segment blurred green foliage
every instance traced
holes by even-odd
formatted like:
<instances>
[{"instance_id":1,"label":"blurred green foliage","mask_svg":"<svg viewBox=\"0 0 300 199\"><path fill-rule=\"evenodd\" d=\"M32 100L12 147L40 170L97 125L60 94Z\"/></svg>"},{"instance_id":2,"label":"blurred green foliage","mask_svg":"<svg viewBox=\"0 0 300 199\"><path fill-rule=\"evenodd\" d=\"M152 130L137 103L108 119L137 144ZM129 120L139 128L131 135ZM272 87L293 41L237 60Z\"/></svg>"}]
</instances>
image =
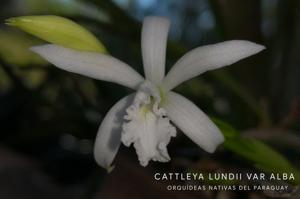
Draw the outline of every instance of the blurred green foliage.
<instances>
[{"instance_id":1,"label":"blurred green foliage","mask_svg":"<svg viewBox=\"0 0 300 199\"><path fill-rule=\"evenodd\" d=\"M7 62L9 64L14 65L18 67L27 66L30 64L38 65L42 65L46 63L44 60L34 53L30 51L29 50L30 47L38 44L38 42L33 40L29 38L23 34L9 30L0 30L0 44L1 42L0 54L1 58Z\"/></svg>"},{"instance_id":2,"label":"blurred green foliage","mask_svg":"<svg viewBox=\"0 0 300 199\"><path fill-rule=\"evenodd\" d=\"M295 180L290 183L300 184L300 171L293 166L286 158L278 152L266 144L259 140L252 138L245 138L240 135L237 130L227 123L219 119L212 120L215 122L225 136L224 148L246 159L250 162L257 168L262 170L266 172L275 173L293 173L295 177Z\"/></svg>"}]
</instances>

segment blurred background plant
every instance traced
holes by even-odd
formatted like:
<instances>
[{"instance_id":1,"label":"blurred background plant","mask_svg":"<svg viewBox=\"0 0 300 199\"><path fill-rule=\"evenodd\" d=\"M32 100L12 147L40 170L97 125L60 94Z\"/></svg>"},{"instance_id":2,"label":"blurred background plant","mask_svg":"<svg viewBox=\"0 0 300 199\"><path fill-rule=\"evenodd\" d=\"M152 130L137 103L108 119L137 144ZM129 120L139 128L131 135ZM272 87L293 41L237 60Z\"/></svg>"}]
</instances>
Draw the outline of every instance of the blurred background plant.
<instances>
[{"instance_id":1,"label":"blurred background plant","mask_svg":"<svg viewBox=\"0 0 300 199\"><path fill-rule=\"evenodd\" d=\"M0 123L0 198L94 198L140 198L146 194L150 198L254 198L281 197L300 198L296 185L300 183L300 147L300 60L298 54L300 47L300 3L296 0L287 1L281 0L197 0L162 0L2 0L0 6L0 17L2 22L0 26ZM136 160L134 150L123 148L117 158L115 171L108 175L96 165L92 155L93 143L101 119L115 102L130 91L118 85L94 80L60 70L52 66L27 49L31 46L45 42L16 29L5 26L4 20L10 17L47 14L58 15L71 19L90 31L104 44L110 54L128 63L138 71L142 72L140 45L141 20L148 15L161 15L169 17L172 22L167 52L167 68L187 51L195 47L231 39L245 39L265 45L268 49L259 54L226 68L213 71L187 82L175 90L187 96L213 118L226 137L226 143L214 154L207 154L182 135L172 140L169 149L172 161L166 164L152 163L148 168L141 168ZM196 172L293 172L297 179L292 182L281 182L293 185L288 193L266 192L259 193L209 192L166 192L165 183L154 181L153 172L182 172L191 171ZM264 184L271 183L267 182L257 182Z\"/></svg>"}]
</instances>

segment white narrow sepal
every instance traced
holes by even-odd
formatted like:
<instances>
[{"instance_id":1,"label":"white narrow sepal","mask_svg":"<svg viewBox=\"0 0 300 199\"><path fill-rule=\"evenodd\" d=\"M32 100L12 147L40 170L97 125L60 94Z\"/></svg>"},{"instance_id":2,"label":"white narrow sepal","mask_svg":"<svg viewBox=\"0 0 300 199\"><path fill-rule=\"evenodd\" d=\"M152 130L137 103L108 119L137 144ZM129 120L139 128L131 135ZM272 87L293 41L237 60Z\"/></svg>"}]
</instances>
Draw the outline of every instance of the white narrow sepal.
<instances>
[{"instance_id":1,"label":"white narrow sepal","mask_svg":"<svg viewBox=\"0 0 300 199\"><path fill-rule=\"evenodd\" d=\"M120 145L121 141L121 134L122 128L123 118L126 112L126 108L132 103L134 97L134 93L130 95L123 98L114 105L109 111L104 118L99 128L96 138L94 148L94 156L96 161L101 167L106 168L109 172L114 167L111 165L116 155Z\"/></svg>"},{"instance_id":2,"label":"white narrow sepal","mask_svg":"<svg viewBox=\"0 0 300 199\"><path fill-rule=\"evenodd\" d=\"M261 45L248 41L240 40L232 40L219 43L196 48L186 53L183 57L179 59L171 69L163 81L163 86L167 91L172 89L177 86L181 83L192 78L197 76L207 71L215 69L232 64L240 60L262 51L265 47Z\"/></svg>"},{"instance_id":3,"label":"white narrow sepal","mask_svg":"<svg viewBox=\"0 0 300 199\"><path fill-rule=\"evenodd\" d=\"M167 39L170 23L167 18L159 17L146 17L143 23L141 39L142 53L144 70L146 79L150 80L152 82L157 85L160 84L165 74L165 63L166 49Z\"/></svg>"},{"instance_id":4,"label":"white narrow sepal","mask_svg":"<svg viewBox=\"0 0 300 199\"><path fill-rule=\"evenodd\" d=\"M59 68L96 79L117 83L128 87L134 89L136 89L140 83L144 80L142 76L129 66L121 61L111 56L103 54L93 52L81 51L76 50L62 47L57 45L53 45L49 44L49 45L36 46L31 48L31 50L38 54Z\"/></svg>"},{"instance_id":5,"label":"white narrow sepal","mask_svg":"<svg viewBox=\"0 0 300 199\"><path fill-rule=\"evenodd\" d=\"M193 141L205 150L211 153L215 151L216 147L224 141L224 136L213 122L195 105L190 101L184 97L180 95L170 91L167 95L167 103L165 103L165 108L168 116L175 125L186 135Z\"/></svg>"}]
</instances>

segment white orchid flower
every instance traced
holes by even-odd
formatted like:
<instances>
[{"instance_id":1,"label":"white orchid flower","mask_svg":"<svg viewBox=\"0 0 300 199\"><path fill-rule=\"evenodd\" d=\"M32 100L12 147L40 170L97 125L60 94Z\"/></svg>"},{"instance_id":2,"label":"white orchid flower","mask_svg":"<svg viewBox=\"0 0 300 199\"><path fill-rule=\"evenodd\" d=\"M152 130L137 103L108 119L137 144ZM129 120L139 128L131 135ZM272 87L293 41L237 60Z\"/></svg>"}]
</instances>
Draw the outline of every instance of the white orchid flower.
<instances>
[{"instance_id":1,"label":"white orchid flower","mask_svg":"<svg viewBox=\"0 0 300 199\"><path fill-rule=\"evenodd\" d=\"M213 153L217 146L224 141L223 135L213 122L200 109L187 99L171 90L183 82L199 75L207 71L229 65L263 50L263 46L247 41L237 40L229 41L197 48L187 53L181 58L175 64L165 77L165 61L167 37L170 24L168 19L160 17L146 17L143 23L141 42L145 79L129 66L116 58L104 54L74 50L55 45L45 45L30 48L35 52L59 68L93 78L117 83L136 90L136 92L123 98L112 107L103 120L98 131L95 143L94 152L95 159L100 166L109 169L115 157L121 143L129 147L132 143L136 151L141 165L146 166L150 160L165 162L170 160L167 148L170 139L176 135L175 125L194 142L208 152Z\"/></svg>"}]
</instances>

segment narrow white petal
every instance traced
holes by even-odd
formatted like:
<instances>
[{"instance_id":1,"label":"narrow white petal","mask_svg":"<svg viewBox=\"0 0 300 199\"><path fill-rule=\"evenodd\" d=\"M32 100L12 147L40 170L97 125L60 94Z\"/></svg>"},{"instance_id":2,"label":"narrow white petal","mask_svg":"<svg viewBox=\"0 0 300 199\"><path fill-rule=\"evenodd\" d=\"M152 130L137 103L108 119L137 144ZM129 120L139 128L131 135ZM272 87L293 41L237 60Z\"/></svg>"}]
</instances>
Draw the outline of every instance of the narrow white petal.
<instances>
[{"instance_id":1,"label":"narrow white petal","mask_svg":"<svg viewBox=\"0 0 300 199\"><path fill-rule=\"evenodd\" d=\"M207 71L215 69L232 64L242 59L257 53L266 48L261 45L252 42L241 40L233 40L219 43L196 48L190 51L177 61L170 71L166 76L163 82L163 86L166 90L170 90L177 86L181 83L192 78L197 76Z\"/></svg>"},{"instance_id":2,"label":"narrow white petal","mask_svg":"<svg viewBox=\"0 0 300 199\"><path fill-rule=\"evenodd\" d=\"M123 98L114 105L107 114L103 120L100 126L96 137L94 149L94 156L98 164L104 168L109 169L113 160L114 160L116 154L119 148L121 141L121 134L122 128L123 118L126 112L126 108L131 104L133 100L134 94L129 95Z\"/></svg>"},{"instance_id":3,"label":"narrow white petal","mask_svg":"<svg viewBox=\"0 0 300 199\"><path fill-rule=\"evenodd\" d=\"M165 108L168 116L175 125L179 128L192 140L206 151L211 153L215 151L216 147L224 141L223 135L213 122L195 105L190 101L184 97L180 95L173 92L169 92L167 98L167 102Z\"/></svg>"},{"instance_id":4,"label":"narrow white petal","mask_svg":"<svg viewBox=\"0 0 300 199\"><path fill-rule=\"evenodd\" d=\"M66 48L56 45L44 45L40 46L32 47L31 50L35 52L59 68L63 69L67 71L76 73L87 76L93 78L106 81L114 82L128 87L133 89L137 88L139 84L143 81L143 77L139 74L133 69L129 66L121 61L111 56L103 54L92 52L88 52L75 50Z\"/></svg>"},{"instance_id":5,"label":"narrow white petal","mask_svg":"<svg viewBox=\"0 0 300 199\"><path fill-rule=\"evenodd\" d=\"M158 85L160 84L165 74L165 63L166 47L167 39L170 23L168 19L160 17L145 17L143 24L141 40L142 50L143 62L146 79L147 79Z\"/></svg>"}]
</instances>

